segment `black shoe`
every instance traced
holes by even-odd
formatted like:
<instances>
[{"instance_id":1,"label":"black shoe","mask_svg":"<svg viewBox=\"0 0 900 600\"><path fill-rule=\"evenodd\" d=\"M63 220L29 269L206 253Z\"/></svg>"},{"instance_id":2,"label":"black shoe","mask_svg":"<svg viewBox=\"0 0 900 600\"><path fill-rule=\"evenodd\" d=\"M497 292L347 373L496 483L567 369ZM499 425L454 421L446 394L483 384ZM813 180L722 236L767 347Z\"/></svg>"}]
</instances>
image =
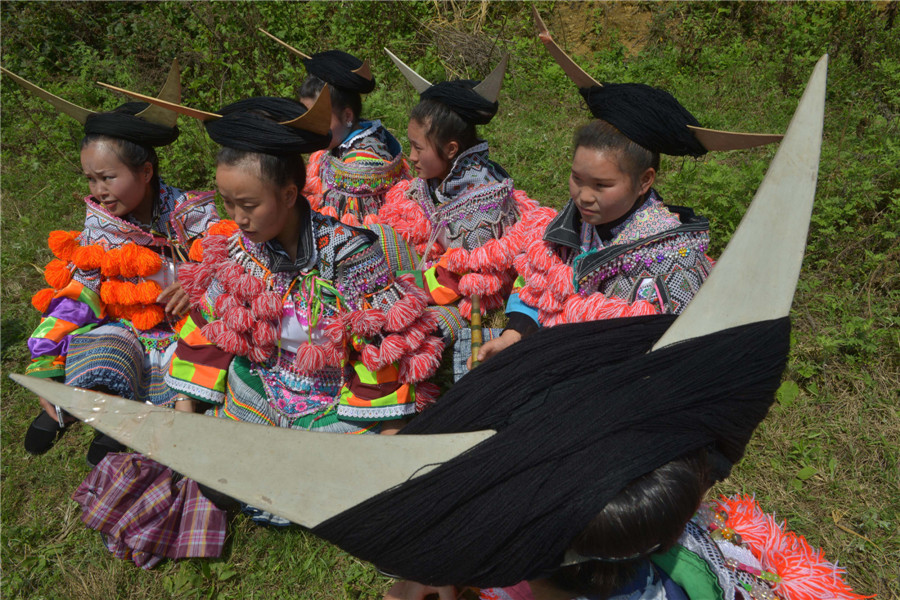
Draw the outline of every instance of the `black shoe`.
<instances>
[{"instance_id":1,"label":"black shoe","mask_svg":"<svg viewBox=\"0 0 900 600\"><path fill-rule=\"evenodd\" d=\"M202 484L197 483L198 488L202 495L212 502L216 507L233 515L240 511L240 503L233 498L227 495Z\"/></svg>"},{"instance_id":2,"label":"black shoe","mask_svg":"<svg viewBox=\"0 0 900 600\"><path fill-rule=\"evenodd\" d=\"M60 428L59 424L47 413L43 409L41 412L31 423L26 433L24 440L24 447L27 452L33 455L40 455L48 451L54 445L58 438L66 431L66 427Z\"/></svg>"},{"instance_id":3,"label":"black shoe","mask_svg":"<svg viewBox=\"0 0 900 600\"><path fill-rule=\"evenodd\" d=\"M87 452L86 460L89 466L94 467L110 452L120 452L125 451L126 447L112 438L98 431Z\"/></svg>"}]
</instances>

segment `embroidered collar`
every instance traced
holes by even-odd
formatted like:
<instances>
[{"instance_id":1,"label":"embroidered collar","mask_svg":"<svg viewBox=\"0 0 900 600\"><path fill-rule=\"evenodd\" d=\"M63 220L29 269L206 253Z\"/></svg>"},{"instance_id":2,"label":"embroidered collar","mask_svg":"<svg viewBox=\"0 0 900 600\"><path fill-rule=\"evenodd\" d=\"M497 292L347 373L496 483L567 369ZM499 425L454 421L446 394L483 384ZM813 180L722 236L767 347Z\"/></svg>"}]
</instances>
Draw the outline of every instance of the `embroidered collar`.
<instances>
[{"instance_id":1,"label":"embroidered collar","mask_svg":"<svg viewBox=\"0 0 900 600\"><path fill-rule=\"evenodd\" d=\"M300 213L300 232L297 247L297 255L296 260L291 260L289 254L275 237L263 244L269 256L271 263L270 271L274 273L296 271L305 271L311 269L316 263L317 258L311 220L311 211L307 208Z\"/></svg>"},{"instance_id":2,"label":"embroidered collar","mask_svg":"<svg viewBox=\"0 0 900 600\"><path fill-rule=\"evenodd\" d=\"M371 146L373 143L366 143L364 138L372 138L376 143L384 145L391 157L384 157L389 160L402 153L402 148L399 142L382 124L381 120L375 120L371 121L360 121L357 129L349 133L341 143L331 151L333 156L340 157L354 149Z\"/></svg>"},{"instance_id":3,"label":"embroidered collar","mask_svg":"<svg viewBox=\"0 0 900 600\"><path fill-rule=\"evenodd\" d=\"M437 204L443 204L451 200L461 193L474 186L494 184L510 178L503 168L489 159L488 154L488 143L484 140L460 154L455 160L447 177L440 181L431 178L427 182L428 191Z\"/></svg>"}]
</instances>

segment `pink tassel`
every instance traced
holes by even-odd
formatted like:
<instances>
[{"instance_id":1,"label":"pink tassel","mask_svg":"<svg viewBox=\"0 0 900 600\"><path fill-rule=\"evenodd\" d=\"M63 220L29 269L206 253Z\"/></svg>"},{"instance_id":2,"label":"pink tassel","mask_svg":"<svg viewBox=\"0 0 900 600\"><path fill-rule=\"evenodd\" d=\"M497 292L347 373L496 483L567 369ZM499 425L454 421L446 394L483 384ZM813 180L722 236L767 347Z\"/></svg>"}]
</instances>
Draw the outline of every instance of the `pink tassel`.
<instances>
[{"instance_id":1,"label":"pink tassel","mask_svg":"<svg viewBox=\"0 0 900 600\"><path fill-rule=\"evenodd\" d=\"M345 322L340 316L336 316L324 320L321 326L321 330L329 341L335 344L343 344L347 333Z\"/></svg>"},{"instance_id":2,"label":"pink tassel","mask_svg":"<svg viewBox=\"0 0 900 600\"><path fill-rule=\"evenodd\" d=\"M251 313L254 319L260 320L273 320L282 318L283 306L281 297L276 292L264 292L251 299Z\"/></svg>"},{"instance_id":3,"label":"pink tassel","mask_svg":"<svg viewBox=\"0 0 900 600\"><path fill-rule=\"evenodd\" d=\"M505 235L502 239L492 240L493 244L489 243L485 245L485 250L487 254L488 264L485 269L496 271L504 271L511 268L517 252L515 240L507 240Z\"/></svg>"},{"instance_id":4,"label":"pink tassel","mask_svg":"<svg viewBox=\"0 0 900 600\"><path fill-rule=\"evenodd\" d=\"M223 293L216 297L214 305L216 317L223 318L232 310L240 306L240 304L235 297L227 293Z\"/></svg>"},{"instance_id":5,"label":"pink tassel","mask_svg":"<svg viewBox=\"0 0 900 600\"><path fill-rule=\"evenodd\" d=\"M460 277L459 284L459 290L463 295L468 296L476 295L483 296L499 292L501 285L500 279L494 275L487 275L479 273L469 273Z\"/></svg>"},{"instance_id":6,"label":"pink tassel","mask_svg":"<svg viewBox=\"0 0 900 600\"><path fill-rule=\"evenodd\" d=\"M303 343L298 350L295 359L294 364L298 370L304 373L314 373L321 370L325 365L326 359L324 349L319 346L307 343Z\"/></svg>"},{"instance_id":7,"label":"pink tassel","mask_svg":"<svg viewBox=\"0 0 900 600\"><path fill-rule=\"evenodd\" d=\"M244 302L250 302L265 291L265 285L261 279L247 273L245 273L237 279L237 288L233 292L237 298Z\"/></svg>"},{"instance_id":8,"label":"pink tassel","mask_svg":"<svg viewBox=\"0 0 900 600\"><path fill-rule=\"evenodd\" d=\"M253 324L252 331L252 341L255 346L260 347L267 347L274 346L278 340L278 329L273 323L263 320L258 320Z\"/></svg>"},{"instance_id":9,"label":"pink tassel","mask_svg":"<svg viewBox=\"0 0 900 600\"><path fill-rule=\"evenodd\" d=\"M364 366L370 371L375 372L381 369L384 365L379 348L372 344L367 344L363 349L361 353L361 360Z\"/></svg>"},{"instance_id":10,"label":"pink tassel","mask_svg":"<svg viewBox=\"0 0 900 600\"><path fill-rule=\"evenodd\" d=\"M318 212L326 216L331 217L338 220L338 214L335 208L331 206L321 206Z\"/></svg>"},{"instance_id":11,"label":"pink tassel","mask_svg":"<svg viewBox=\"0 0 900 600\"><path fill-rule=\"evenodd\" d=\"M348 213L341 217L341 222L352 227L360 227L361 224L358 218L354 214Z\"/></svg>"},{"instance_id":12,"label":"pink tassel","mask_svg":"<svg viewBox=\"0 0 900 600\"><path fill-rule=\"evenodd\" d=\"M250 343L244 336L232 330L225 329L215 344L227 352L237 355L245 356L250 352Z\"/></svg>"},{"instance_id":13,"label":"pink tassel","mask_svg":"<svg viewBox=\"0 0 900 600\"><path fill-rule=\"evenodd\" d=\"M462 317L468 321L471 320L471 301L469 297L463 297L457 305L459 310Z\"/></svg>"},{"instance_id":14,"label":"pink tassel","mask_svg":"<svg viewBox=\"0 0 900 600\"><path fill-rule=\"evenodd\" d=\"M407 352L409 348L406 341L402 335L396 334L390 334L383 339L380 345L380 354L383 360L388 364L393 363L399 360L403 354Z\"/></svg>"},{"instance_id":15,"label":"pink tassel","mask_svg":"<svg viewBox=\"0 0 900 600\"><path fill-rule=\"evenodd\" d=\"M502 293L495 293L483 297L481 303L481 307L485 313L496 309L505 307L507 295Z\"/></svg>"},{"instance_id":16,"label":"pink tassel","mask_svg":"<svg viewBox=\"0 0 900 600\"><path fill-rule=\"evenodd\" d=\"M578 295L574 295L565 301L563 310L565 323L578 323L585 322L586 303L584 298Z\"/></svg>"},{"instance_id":17,"label":"pink tassel","mask_svg":"<svg viewBox=\"0 0 900 600\"><path fill-rule=\"evenodd\" d=\"M535 290L539 290L544 291L547 287L547 277L545 272L537 271L535 270L530 277L527 278L527 285Z\"/></svg>"},{"instance_id":18,"label":"pink tassel","mask_svg":"<svg viewBox=\"0 0 900 600\"><path fill-rule=\"evenodd\" d=\"M386 319L384 312L378 309L368 309L353 312L350 317L351 330L354 334L370 338L381 332L385 325Z\"/></svg>"},{"instance_id":19,"label":"pink tassel","mask_svg":"<svg viewBox=\"0 0 900 600\"><path fill-rule=\"evenodd\" d=\"M330 343L321 344L325 357L326 365L338 367L342 364L345 354L343 345Z\"/></svg>"},{"instance_id":20,"label":"pink tassel","mask_svg":"<svg viewBox=\"0 0 900 600\"><path fill-rule=\"evenodd\" d=\"M455 273L466 273L469 269L469 253L463 248L451 248L446 252L447 260L447 265L449 270Z\"/></svg>"},{"instance_id":21,"label":"pink tassel","mask_svg":"<svg viewBox=\"0 0 900 600\"><path fill-rule=\"evenodd\" d=\"M204 337L211 342L218 345L218 342L226 330L225 324L222 322L217 320L202 326L201 332Z\"/></svg>"},{"instance_id":22,"label":"pink tassel","mask_svg":"<svg viewBox=\"0 0 900 600\"><path fill-rule=\"evenodd\" d=\"M204 263L200 263L197 267L195 273L195 284L199 289L198 291L203 294L209 286L214 276L213 269Z\"/></svg>"},{"instance_id":23,"label":"pink tassel","mask_svg":"<svg viewBox=\"0 0 900 600\"><path fill-rule=\"evenodd\" d=\"M215 264L219 263L227 259L228 253L228 238L223 235L211 235L206 237L202 240L203 258L203 263Z\"/></svg>"},{"instance_id":24,"label":"pink tassel","mask_svg":"<svg viewBox=\"0 0 900 600\"><path fill-rule=\"evenodd\" d=\"M552 267L547 274L547 287L558 300L563 300L574 293L573 274L571 267L561 263Z\"/></svg>"},{"instance_id":25,"label":"pink tassel","mask_svg":"<svg viewBox=\"0 0 900 600\"><path fill-rule=\"evenodd\" d=\"M416 409L417 412L421 412L435 403L440 395L440 388L436 384L429 382L420 382L415 385Z\"/></svg>"},{"instance_id":26,"label":"pink tassel","mask_svg":"<svg viewBox=\"0 0 900 600\"><path fill-rule=\"evenodd\" d=\"M490 263L488 255L483 245L482 247L475 248L470 251L470 261L469 259L470 270L475 271L481 271L488 267ZM490 240L488 244L494 240Z\"/></svg>"},{"instance_id":27,"label":"pink tassel","mask_svg":"<svg viewBox=\"0 0 900 600\"><path fill-rule=\"evenodd\" d=\"M235 332L242 333L250 330L255 325L249 309L239 305L234 307L225 313L222 319L227 327Z\"/></svg>"},{"instance_id":28,"label":"pink tassel","mask_svg":"<svg viewBox=\"0 0 900 600\"><path fill-rule=\"evenodd\" d=\"M411 295L407 295L395 303L387 312L387 320L384 329L389 332L398 332L402 331L406 328L421 314L425 307L423 303Z\"/></svg>"},{"instance_id":29,"label":"pink tassel","mask_svg":"<svg viewBox=\"0 0 900 600\"><path fill-rule=\"evenodd\" d=\"M399 377L400 382L404 384L414 383L431 377L436 371L440 363L439 359L427 353L421 353L410 356L405 356L400 360Z\"/></svg>"},{"instance_id":30,"label":"pink tassel","mask_svg":"<svg viewBox=\"0 0 900 600\"><path fill-rule=\"evenodd\" d=\"M541 295L536 305L541 310L556 313L562 309L562 305L549 291L545 290Z\"/></svg>"},{"instance_id":31,"label":"pink tassel","mask_svg":"<svg viewBox=\"0 0 900 600\"><path fill-rule=\"evenodd\" d=\"M372 214L369 214L364 217L363 222L364 225L367 226L378 224L380 222L377 216Z\"/></svg>"},{"instance_id":32,"label":"pink tassel","mask_svg":"<svg viewBox=\"0 0 900 600\"><path fill-rule=\"evenodd\" d=\"M223 261L216 269L215 276L228 292L233 292L232 288L236 285L240 276L244 274L243 268L235 262L230 260L228 261Z\"/></svg>"},{"instance_id":33,"label":"pink tassel","mask_svg":"<svg viewBox=\"0 0 900 600\"><path fill-rule=\"evenodd\" d=\"M252 362L259 363L263 363L267 362L274 348L273 346L260 346L256 345L251 347L247 356Z\"/></svg>"}]
</instances>

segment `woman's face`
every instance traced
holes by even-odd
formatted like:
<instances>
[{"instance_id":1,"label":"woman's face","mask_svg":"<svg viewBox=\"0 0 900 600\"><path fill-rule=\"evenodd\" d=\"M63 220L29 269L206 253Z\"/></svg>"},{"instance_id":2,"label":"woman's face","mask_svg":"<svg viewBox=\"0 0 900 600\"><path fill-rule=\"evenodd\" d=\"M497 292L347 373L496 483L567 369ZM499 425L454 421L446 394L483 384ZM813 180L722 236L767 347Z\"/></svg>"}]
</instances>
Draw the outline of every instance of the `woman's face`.
<instances>
[{"instance_id":1,"label":"woman's face","mask_svg":"<svg viewBox=\"0 0 900 600\"><path fill-rule=\"evenodd\" d=\"M216 184L227 214L238 226L243 233L254 243L264 243L280 236L289 222L297 196L297 186L292 184L282 188L260 179L259 162L246 161L232 165L219 164L216 171Z\"/></svg>"},{"instance_id":2,"label":"woman's face","mask_svg":"<svg viewBox=\"0 0 900 600\"><path fill-rule=\"evenodd\" d=\"M88 183L91 195L110 213L121 218L136 212L135 217L143 221L148 221L152 210L152 196L150 188L153 172L151 163L147 162L135 171L119 159L111 142L103 141L94 141L81 150L82 169Z\"/></svg>"},{"instance_id":3,"label":"woman's face","mask_svg":"<svg viewBox=\"0 0 900 600\"><path fill-rule=\"evenodd\" d=\"M416 170L418 178L429 179L435 178L442 181L450 172L450 162L438 155L436 148L427 136L428 126L412 118L408 125L408 137L410 144L409 161Z\"/></svg>"},{"instance_id":4,"label":"woman's face","mask_svg":"<svg viewBox=\"0 0 900 600\"><path fill-rule=\"evenodd\" d=\"M655 178L655 169L649 168L635 181L631 176L620 169L618 158L615 153L581 146L576 149L573 159L569 181L570 195L581 214L583 222L593 225L600 225L611 222L625 215L640 197L648 191Z\"/></svg>"}]
</instances>

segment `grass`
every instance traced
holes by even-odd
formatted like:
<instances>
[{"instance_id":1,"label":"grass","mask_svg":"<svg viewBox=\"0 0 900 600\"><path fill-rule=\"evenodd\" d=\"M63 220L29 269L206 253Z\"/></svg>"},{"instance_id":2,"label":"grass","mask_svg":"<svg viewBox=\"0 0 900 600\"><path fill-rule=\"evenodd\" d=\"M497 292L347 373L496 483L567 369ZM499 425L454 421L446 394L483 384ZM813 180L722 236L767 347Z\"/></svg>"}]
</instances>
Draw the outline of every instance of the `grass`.
<instances>
[{"instance_id":1,"label":"grass","mask_svg":"<svg viewBox=\"0 0 900 600\"><path fill-rule=\"evenodd\" d=\"M551 30L575 22L566 39L581 66L602 80L646 82L667 88L708 127L783 132L818 55L831 54L822 162L807 255L793 309L793 351L780 395L732 475L716 492L754 492L761 504L847 569L847 579L858 592L900 599L900 465L898 234L900 230L900 53L895 4L639 4L628 7L644 16L631 29L613 26L615 5L538 4ZM580 98L532 35L527 5L463 3L454 12L431 4L294 3L2 3L3 65L63 96L91 108L110 108L122 101L91 84L95 78L151 92L160 86L169 59L177 55L184 65L185 103L208 109L249 94L290 94L305 74L300 64L253 33L261 25L307 52L336 47L371 57L380 84L364 103L370 116L383 119L405 144L406 114L416 98L379 49L384 43L368 33L372 23L380 23L392 49L430 77L440 77L445 63L476 78L487 74L453 60L453 28L492 40L513 54L496 119L481 131L491 143L492 155L534 199L557 208L565 202L570 139L575 126L588 120ZM4 378L2 388L0 592L6 598L378 598L391 582L370 567L299 529L262 529L240 516L231 521L225 555L217 560L167 561L151 572L113 558L81 523L71 494L88 471L83 459L92 432L77 426L43 457L30 457L20 443L37 407L33 397ZM29 304L30 295L43 286L39 270L51 257L45 241L50 229L79 229L86 189L78 168L79 126L2 79L0 263L3 373L22 372L29 361L25 341L40 318ZM668 201L693 207L713 222L713 254L724 248L775 153L773 147L687 159L665 157L657 188ZM163 156L162 174L179 186L210 189L214 148L197 123L181 118L182 136ZM499 56L477 62L489 70Z\"/></svg>"}]
</instances>

